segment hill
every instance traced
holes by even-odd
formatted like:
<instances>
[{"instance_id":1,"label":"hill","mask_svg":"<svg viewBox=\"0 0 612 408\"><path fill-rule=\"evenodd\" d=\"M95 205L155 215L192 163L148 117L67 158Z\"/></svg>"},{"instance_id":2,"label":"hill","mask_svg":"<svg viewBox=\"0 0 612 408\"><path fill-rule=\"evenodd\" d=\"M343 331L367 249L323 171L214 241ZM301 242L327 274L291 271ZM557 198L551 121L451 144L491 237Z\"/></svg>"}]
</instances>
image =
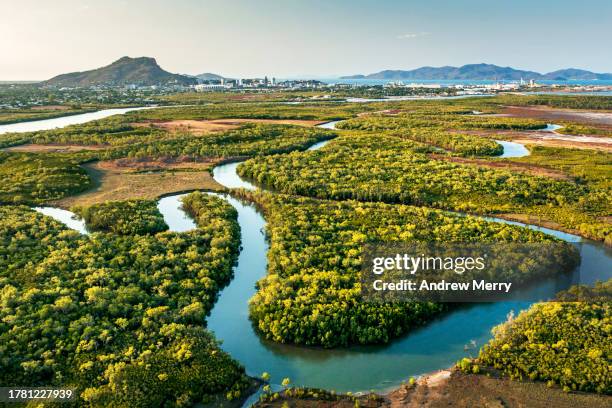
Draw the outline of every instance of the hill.
<instances>
[{"instance_id":1,"label":"hill","mask_svg":"<svg viewBox=\"0 0 612 408\"><path fill-rule=\"evenodd\" d=\"M107 66L92 70L80 72L76 72L59 75L43 83L46 85L72 87L86 87L94 85L128 85L132 84L144 86L159 85L189 85L197 83L196 79L183 75L175 74L165 71L159 66L154 58L144 57L132 58L125 56Z\"/></svg>"},{"instance_id":2,"label":"hill","mask_svg":"<svg viewBox=\"0 0 612 408\"><path fill-rule=\"evenodd\" d=\"M554 80L612 80L612 73L596 73L589 71L579 69L569 68L555 71L545 74L543 79Z\"/></svg>"},{"instance_id":3,"label":"hill","mask_svg":"<svg viewBox=\"0 0 612 408\"><path fill-rule=\"evenodd\" d=\"M533 71L520 70L509 67L503 67L491 64L470 64L459 67L448 66L438 67L423 67L412 70L385 70L367 75L355 75L340 77L343 79L377 79L400 80L514 80L525 79L544 80L548 79L553 80L563 80L576 79L580 80L603 79L612 79L612 74L599 74L584 70L570 68L543 74Z\"/></svg>"},{"instance_id":4,"label":"hill","mask_svg":"<svg viewBox=\"0 0 612 408\"><path fill-rule=\"evenodd\" d=\"M195 78L205 81L216 80L221 81L219 80L225 79L229 79L220 75L212 73L201 73L203 74L195 75Z\"/></svg>"}]
</instances>

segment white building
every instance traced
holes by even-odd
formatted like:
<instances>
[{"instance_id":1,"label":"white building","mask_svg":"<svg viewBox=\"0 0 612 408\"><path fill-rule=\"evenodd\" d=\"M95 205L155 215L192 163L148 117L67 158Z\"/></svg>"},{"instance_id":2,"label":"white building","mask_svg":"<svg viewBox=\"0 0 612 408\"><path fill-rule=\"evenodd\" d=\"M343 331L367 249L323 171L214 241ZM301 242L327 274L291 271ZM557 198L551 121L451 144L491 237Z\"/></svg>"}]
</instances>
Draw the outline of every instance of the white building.
<instances>
[{"instance_id":1,"label":"white building","mask_svg":"<svg viewBox=\"0 0 612 408\"><path fill-rule=\"evenodd\" d=\"M227 87L223 84L198 84L194 86L195 91L198 92L212 91L219 90L223 90Z\"/></svg>"}]
</instances>

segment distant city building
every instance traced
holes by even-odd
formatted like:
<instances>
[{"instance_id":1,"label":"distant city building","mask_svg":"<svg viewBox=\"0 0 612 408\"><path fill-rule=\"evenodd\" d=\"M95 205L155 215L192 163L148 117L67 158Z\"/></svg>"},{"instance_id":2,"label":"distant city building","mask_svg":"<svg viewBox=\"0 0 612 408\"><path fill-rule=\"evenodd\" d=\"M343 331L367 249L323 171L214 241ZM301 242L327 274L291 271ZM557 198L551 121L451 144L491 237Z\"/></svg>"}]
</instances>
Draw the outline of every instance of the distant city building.
<instances>
[{"instance_id":1,"label":"distant city building","mask_svg":"<svg viewBox=\"0 0 612 408\"><path fill-rule=\"evenodd\" d=\"M221 90L227 89L225 85L223 84L198 84L194 86L195 91L198 92Z\"/></svg>"}]
</instances>

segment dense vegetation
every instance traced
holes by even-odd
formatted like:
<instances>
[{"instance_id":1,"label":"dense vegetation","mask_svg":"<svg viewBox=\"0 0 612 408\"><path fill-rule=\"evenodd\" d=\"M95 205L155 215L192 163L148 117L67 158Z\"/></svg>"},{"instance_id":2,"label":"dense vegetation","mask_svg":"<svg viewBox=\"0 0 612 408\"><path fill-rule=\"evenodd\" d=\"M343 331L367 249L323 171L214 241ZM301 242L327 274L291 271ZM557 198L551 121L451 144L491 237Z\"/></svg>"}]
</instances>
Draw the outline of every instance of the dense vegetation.
<instances>
[{"instance_id":1,"label":"dense vegetation","mask_svg":"<svg viewBox=\"0 0 612 408\"><path fill-rule=\"evenodd\" d=\"M540 146L530 146L530 155L524 157L511 159L509 160L522 163L539 164L555 169L560 170L574 178L578 183L604 190L612 190L612 185L610 179L612 172L612 153L595 150L560 148L556 148Z\"/></svg>"},{"instance_id":2,"label":"dense vegetation","mask_svg":"<svg viewBox=\"0 0 612 408\"><path fill-rule=\"evenodd\" d=\"M351 198L366 201L381 201L433 206L458 210L479 211L486 205L489 209L506 210L513 206L539 204L559 205L565 201L575 199L582 194L582 187L571 183L505 171L435 160L414 151L416 145L393 137L362 135L340 137L321 150L260 157L248 160L237 168L240 174L272 188L288 193L335 199Z\"/></svg>"},{"instance_id":3,"label":"dense vegetation","mask_svg":"<svg viewBox=\"0 0 612 408\"><path fill-rule=\"evenodd\" d=\"M573 123L568 123L560 122L564 125L561 128L556 130L557 133L567 134L574 135L592 135L608 137L612 137L612 129L605 127L596 127Z\"/></svg>"},{"instance_id":4,"label":"dense vegetation","mask_svg":"<svg viewBox=\"0 0 612 408\"><path fill-rule=\"evenodd\" d=\"M445 101L417 101L353 104L317 102L300 104L250 103L245 95L195 95L213 104L142 111L56 130L0 136L0 148L29 142L103 146L100 150L66 154L0 152L0 202L38 204L81 192L93 183L79 164L92 160L191 156L200 159L242 156L257 156L239 167L239 173L282 192L312 197L240 193L257 202L266 213L270 243L268 276L261 280L250 306L251 317L263 336L274 341L330 347L385 342L427 322L450 306L432 303L370 304L361 301L359 277L363 244L370 241L505 241L538 242L550 238L533 231L406 205L411 204L477 213L516 212L541 216L598 239L610 238L610 154L534 147L531 156L514 161L551 167L571 176L565 181L438 160L430 153L445 149L452 156L494 156L500 153L499 145L470 131L539 129L545 125L542 121L472 115L473 110L493 113L516 99L528 105L533 98L511 97ZM246 387L245 371L223 351L203 326L219 290L229 281L240 242L235 210L221 200L199 193L184 198L184 208L197 222L199 229L181 234L169 232L152 201L109 202L78 210L96 233L86 237L68 230L50 219L21 206L0 206L0 382L4 385L37 385L74 386L80 391L82 404L128 406L190 405L220 391L236 398ZM530 376L538 358L548 359L535 375L577 389L609 392L609 378L600 376L600 360L611 352L598 346L594 365L586 365L579 347L576 361L562 360L529 347L523 353L518 336L511 349L489 358L507 362L508 374ZM165 120L239 118L332 120L350 118L365 112L369 114L342 123L343 132L285 125L249 124L224 132L196 135L183 130L171 131L148 125ZM534 320L541 329L549 331L556 344L563 336L550 325L572 323L569 333L576 333L580 324L596 337L602 327L609 332L609 324L591 328L589 314L601 311L569 308L570 313L553 312L549 327L544 320ZM284 154L339 135L323 150ZM586 99L570 103L599 106L599 100ZM593 382L589 380L586 367L594 367ZM61 92L53 89L48 103ZM280 99L268 95L257 100Z\"/></svg>"},{"instance_id":5,"label":"dense vegetation","mask_svg":"<svg viewBox=\"0 0 612 408\"><path fill-rule=\"evenodd\" d=\"M547 123L532 119L473 115L471 111L464 108L457 108L429 107L425 106L417 109L412 109L392 115L367 115L341 122L337 127L343 129L355 129L373 131L383 131L388 130L405 132L411 135L415 129L422 131L426 129L457 129L461 130L482 129L513 130L533 130L545 128Z\"/></svg>"},{"instance_id":6,"label":"dense vegetation","mask_svg":"<svg viewBox=\"0 0 612 408\"><path fill-rule=\"evenodd\" d=\"M193 106L168 108L135 112L131 116L138 121L149 120L210 119L235 118L268 119L294 119L327 121L350 118L361 112L375 109L377 105L364 106L364 104L342 104L331 102L316 102L295 104L273 103L239 103L230 102Z\"/></svg>"},{"instance_id":7,"label":"dense vegetation","mask_svg":"<svg viewBox=\"0 0 612 408\"><path fill-rule=\"evenodd\" d=\"M0 203L40 203L57 199L86 190L92 183L85 170L78 165L78 160L64 155L43 155L24 153L10 153L0 152L0 178L2 182L0 186Z\"/></svg>"},{"instance_id":8,"label":"dense vegetation","mask_svg":"<svg viewBox=\"0 0 612 408\"><path fill-rule=\"evenodd\" d=\"M0 383L6 386L53 386L76 387L81 405L132 407L189 405L220 392L237 398L247 385L243 368L218 347L217 341L204 328L205 318L215 301L218 291L230 280L239 245L239 230L234 209L219 198L195 194L187 199L188 205L198 221L198 229L185 233L164 232L153 235L120 235L100 233L84 236L66 229L60 224L25 207L0 207L0 371Z\"/></svg>"},{"instance_id":9,"label":"dense vegetation","mask_svg":"<svg viewBox=\"0 0 612 408\"><path fill-rule=\"evenodd\" d=\"M547 381L549 385L559 384L567 391L573 390L612 394L612 373L609 366L612 353L612 344L610 340L612 325L612 305L609 300L612 289L612 280L604 284L600 284L591 292L599 292L608 299L597 302L554 302L537 304L494 330L494 338L482 349L478 358L478 363L494 367L513 378L518 379L528 378L532 380Z\"/></svg>"},{"instance_id":10,"label":"dense vegetation","mask_svg":"<svg viewBox=\"0 0 612 408\"><path fill-rule=\"evenodd\" d=\"M0 136L0 145L9 146L28 142L40 144L50 143L105 147L107 149L78 154L81 160L96 158L103 159L111 159L125 157L150 157L187 155L201 157L223 157L278 153L304 148L317 141L334 137L334 132L320 128L311 128L299 126L268 124L245 124L237 129L203 135L195 137L187 131L169 132L155 127L139 126L132 123L130 118L116 116L110 118L43 132L33 132L21 134L8 134Z\"/></svg>"},{"instance_id":11,"label":"dense vegetation","mask_svg":"<svg viewBox=\"0 0 612 408\"><path fill-rule=\"evenodd\" d=\"M80 208L75 208L74 211L84 219L89 231L101 231L124 235L145 234L152 234L164 231L168 229L163 217L159 212L155 201L147 200L127 200L125 201L116 201L97 204L88 207Z\"/></svg>"},{"instance_id":12,"label":"dense vegetation","mask_svg":"<svg viewBox=\"0 0 612 408\"><path fill-rule=\"evenodd\" d=\"M496 117L485 117L472 115L472 110L454 107L431 107L425 106L417 109L412 109L407 112L399 111L393 114L385 114L369 115L344 121L338 124L337 129L359 130L397 136L425 143L442 148L460 156L494 156L503 154L503 147L493 140L460 132L464 130L482 129L521 130L531 130L546 127L545 123L531 120Z\"/></svg>"},{"instance_id":13,"label":"dense vegetation","mask_svg":"<svg viewBox=\"0 0 612 408\"><path fill-rule=\"evenodd\" d=\"M318 141L334 137L334 132L318 128L310 128L287 125L275 125L245 124L241 128L220 133L214 133L200 137L194 137L188 134L180 135L174 138L163 139L147 143L127 145L101 154L102 158L134 157L185 156L218 158L222 157L251 156L286 152L304 149Z\"/></svg>"},{"instance_id":14,"label":"dense vegetation","mask_svg":"<svg viewBox=\"0 0 612 408\"><path fill-rule=\"evenodd\" d=\"M16 136L6 135L4 141L11 140L21 143L26 140L42 143L61 143L91 145L106 144L108 149L92 150L69 154L0 152L0 175L4 176L5 183L0 188L0 202L11 203L40 203L57 199L86 190L92 186L92 182L83 168L79 164L98 159L184 157L199 159L222 158L287 152L306 148L316 142L334 137L335 133L327 129L285 125L246 124L237 129L195 137L187 132L177 134L153 128L133 127L119 118L112 119L59 129Z\"/></svg>"},{"instance_id":15,"label":"dense vegetation","mask_svg":"<svg viewBox=\"0 0 612 408\"><path fill-rule=\"evenodd\" d=\"M522 213L540 215L595 239L610 240L611 226L602 219L610 213L609 182L604 180L599 184L577 183L505 170L455 163L431 158L424 154L422 145L399 139L395 136L370 134L344 134L321 150L252 158L238 167L238 173L259 183L285 193L340 200L351 199L432 206L439 208L478 213ZM599 161L599 168L585 165L589 174L600 172L598 177L605 177L609 172L609 164L604 164L608 154L594 154L590 162ZM554 155L550 160L553 166L555 162Z\"/></svg>"},{"instance_id":16,"label":"dense vegetation","mask_svg":"<svg viewBox=\"0 0 612 408\"><path fill-rule=\"evenodd\" d=\"M549 238L540 233L508 225L488 222L475 218L457 216L426 208L350 201L338 202L295 197L276 194L241 192L244 196L257 202L263 209L268 220L267 231L270 241L268 256L268 275L258 283L258 292L250 301L250 315L259 331L268 339L281 342L334 347L357 343L363 344L386 342L429 320L446 309L446 305L426 302L370 303L361 301L360 270L363 247L366 242L409 242L432 241L448 242L511 241L538 242Z\"/></svg>"}]
</instances>

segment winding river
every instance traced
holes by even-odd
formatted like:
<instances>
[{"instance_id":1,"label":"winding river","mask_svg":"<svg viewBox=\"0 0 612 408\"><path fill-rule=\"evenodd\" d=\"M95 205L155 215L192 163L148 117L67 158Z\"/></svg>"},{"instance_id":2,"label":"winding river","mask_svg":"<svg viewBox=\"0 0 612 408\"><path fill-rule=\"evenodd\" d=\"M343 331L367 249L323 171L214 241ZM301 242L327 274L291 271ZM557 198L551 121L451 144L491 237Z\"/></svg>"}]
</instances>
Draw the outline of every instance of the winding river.
<instances>
[{"instance_id":1,"label":"winding river","mask_svg":"<svg viewBox=\"0 0 612 408\"><path fill-rule=\"evenodd\" d=\"M505 321L509 313L525 309L532 303L521 301L470 304L446 314L425 326L382 346L359 346L333 350L285 345L266 341L257 335L248 317L248 301L255 292L255 283L266 274L268 244L264 233L266 222L254 206L224 194L211 193L222 197L237 209L241 232L242 248L234 273L234 278L222 292L208 319L208 326L222 342L222 348L243 364L248 374L258 377L264 371L270 373L273 383L279 383L283 377L289 377L295 385L326 388L338 391L382 391L396 386L410 377L449 367L463 357L477 354L477 349L489 340L491 328ZM612 250L601 243L583 239L577 236L545 228L489 217L490 221L521 225L570 241L581 243L582 263L570 277L560 277L540 282L525 290L547 298L569 284L568 279L589 283L610 278L612 269ZM180 199L184 193L159 199L158 207L171 230L180 232L195 228L195 223L180 209ZM241 179L236 173L237 163L226 163L215 168L213 174L215 180L226 187L255 189L255 186ZM72 228L79 229L73 222L70 212L46 207L36 209L63 222ZM319 149L328 141L312 145L310 150ZM466 350L465 346L475 341L476 348ZM327 123L321 127L333 128L335 123Z\"/></svg>"},{"instance_id":2,"label":"winding river","mask_svg":"<svg viewBox=\"0 0 612 408\"><path fill-rule=\"evenodd\" d=\"M101 119L115 115L124 114L131 111L156 108L155 107L139 107L106 109L88 113L69 115L50 119L31 121L0 125L0 134L14 132L25 132L49 130L58 128L62 128L70 125L81 124L95 120Z\"/></svg>"},{"instance_id":3,"label":"winding river","mask_svg":"<svg viewBox=\"0 0 612 408\"><path fill-rule=\"evenodd\" d=\"M273 382L289 376L294 384L345 391L384 390L398 385L409 377L449 367L459 359L468 355L464 347L472 341L479 347L489 340L491 328L503 322L511 311L517 312L527 308L532 302L518 301L475 304L454 311L384 346L358 346L335 350L287 345L266 341L256 334L248 317L247 301L255 292L255 282L266 275L266 256L268 245L264 236L265 220L253 206L228 197L228 201L238 210L243 246L233 280L223 291L208 320L209 327L222 342L222 347L243 364L249 374L258 375L265 371L271 374ZM568 241L581 242L583 262L571 277L561 277L540 282L526 290L543 298L549 297L568 284L568 279L589 283L609 278L612 267L612 251L601 243L582 239L572 234L495 218L487 218L491 221L521 225L547 233ZM254 189L258 188L236 175L237 162L215 167L213 174L216 181L227 187ZM321 148L327 141L312 146L310 150ZM332 129L335 122L321 125Z\"/></svg>"}]
</instances>

